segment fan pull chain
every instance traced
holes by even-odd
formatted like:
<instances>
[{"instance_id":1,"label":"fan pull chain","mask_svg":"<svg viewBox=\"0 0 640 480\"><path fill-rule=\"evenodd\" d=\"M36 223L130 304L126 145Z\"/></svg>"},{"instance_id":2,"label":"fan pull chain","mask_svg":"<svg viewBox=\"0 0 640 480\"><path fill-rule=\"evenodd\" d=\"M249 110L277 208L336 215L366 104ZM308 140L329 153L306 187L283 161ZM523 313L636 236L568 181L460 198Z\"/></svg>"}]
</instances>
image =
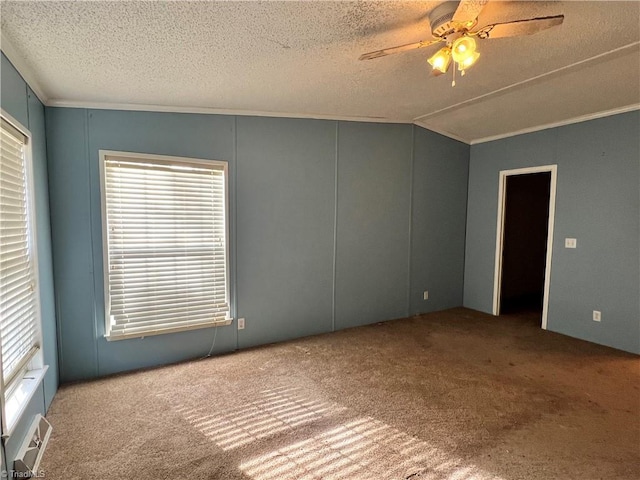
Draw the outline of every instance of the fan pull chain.
<instances>
[{"instance_id":1,"label":"fan pull chain","mask_svg":"<svg viewBox=\"0 0 640 480\"><path fill-rule=\"evenodd\" d=\"M452 83L451 82L452 87L455 87L456 83L455 79L456 69L456 63L454 60L453 65L453 69L452 67L453 72L453 76Z\"/></svg>"}]
</instances>

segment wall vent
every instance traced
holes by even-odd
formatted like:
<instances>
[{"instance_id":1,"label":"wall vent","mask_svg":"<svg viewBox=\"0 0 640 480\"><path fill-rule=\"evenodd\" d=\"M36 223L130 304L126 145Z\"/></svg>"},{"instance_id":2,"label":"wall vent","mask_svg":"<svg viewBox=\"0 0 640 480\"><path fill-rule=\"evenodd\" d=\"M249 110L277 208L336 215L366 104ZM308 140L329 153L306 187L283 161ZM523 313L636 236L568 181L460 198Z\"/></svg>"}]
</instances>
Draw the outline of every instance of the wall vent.
<instances>
[{"instance_id":1,"label":"wall vent","mask_svg":"<svg viewBox=\"0 0 640 480\"><path fill-rule=\"evenodd\" d=\"M13 476L16 478L38 478L43 476L38 470L41 460L52 430L52 426L45 418L37 414L26 435L24 443L20 449L17 456L14 461L14 467Z\"/></svg>"}]
</instances>

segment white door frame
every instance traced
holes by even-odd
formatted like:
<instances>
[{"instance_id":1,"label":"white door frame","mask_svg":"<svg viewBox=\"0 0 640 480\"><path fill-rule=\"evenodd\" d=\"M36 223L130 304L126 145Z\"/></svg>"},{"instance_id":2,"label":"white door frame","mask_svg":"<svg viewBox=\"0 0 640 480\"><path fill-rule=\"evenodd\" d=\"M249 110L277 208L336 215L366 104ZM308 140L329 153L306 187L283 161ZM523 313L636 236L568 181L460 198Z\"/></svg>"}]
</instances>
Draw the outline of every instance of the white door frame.
<instances>
[{"instance_id":1,"label":"white door frame","mask_svg":"<svg viewBox=\"0 0 640 480\"><path fill-rule=\"evenodd\" d=\"M517 175L546 172L550 172L551 176L550 182L549 211L545 273L542 319L541 328L547 330L547 321L551 271L552 250L553 242L553 232L555 213L556 190L557 174L557 164L500 171L499 176L498 209L497 213L495 263L493 301L493 315L500 315L500 305L502 270L502 261L504 234L504 222L506 194L506 185L507 177Z\"/></svg>"}]
</instances>

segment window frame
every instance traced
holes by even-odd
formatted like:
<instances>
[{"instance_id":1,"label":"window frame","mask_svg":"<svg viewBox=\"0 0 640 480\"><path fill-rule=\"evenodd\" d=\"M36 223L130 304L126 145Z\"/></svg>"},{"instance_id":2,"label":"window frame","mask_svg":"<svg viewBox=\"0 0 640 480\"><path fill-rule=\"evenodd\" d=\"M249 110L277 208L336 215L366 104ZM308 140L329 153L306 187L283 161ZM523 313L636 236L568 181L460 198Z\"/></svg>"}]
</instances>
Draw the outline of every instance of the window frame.
<instances>
[{"instance_id":1,"label":"window frame","mask_svg":"<svg viewBox=\"0 0 640 480\"><path fill-rule=\"evenodd\" d=\"M229 198L229 167L227 161L131 152L104 150L100 149L99 154L100 187L102 227L103 279L104 309L104 336L107 341L117 341L126 339L146 337L230 325L233 320L231 313L232 311L230 285L230 259ZM107 222L106 175L106 162L115 158L121 158L128 161L137 160L153 163L154 161L171 165L189 165L211 167L216 167L223 172L224 180L224 193L225 263L225 294L229 309L226 319L191 325L187 325L165 328L158 328L132 333L111 335L110 308L110 292L109 273L110 269L109 256L109 234Z\"/></svg>"},{"instance_id":2,"label":"window frame","mask_svg":"<svg viewBox=\"0 0 640 480\"><path fill-rule=\"evenodd\" d=\"M25 137L24 148L25 183L26 191L28 241L30 249L31 265L34 285L33 289L36 326L36 348L25 358L10 382L6 385L2 368L2 358L0 354L0 398L2 438L9 438L33 396L40 385L48 368L44 363L43 349L41 301L39 262L38 254L36 208L34 173L32 145L33 139L31 132L3 109L0 109L0 117L19 133Z\"/></svg>"}]
</instances>

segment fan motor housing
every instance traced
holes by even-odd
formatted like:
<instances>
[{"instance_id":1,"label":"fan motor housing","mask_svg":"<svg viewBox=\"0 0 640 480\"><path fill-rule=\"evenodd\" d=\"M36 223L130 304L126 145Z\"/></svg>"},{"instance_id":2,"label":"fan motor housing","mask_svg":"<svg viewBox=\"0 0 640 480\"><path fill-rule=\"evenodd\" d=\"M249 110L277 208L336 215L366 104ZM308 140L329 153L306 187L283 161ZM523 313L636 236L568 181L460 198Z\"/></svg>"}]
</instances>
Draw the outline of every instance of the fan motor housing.
<instances>
[{"instance_id":1,"label":"fan motor housing","mask_svg":"<svg viewBox=\"0 0 640 480\"><path fill-rule=\"evenodd\" d=\"M445 38L453 33L461 30L461 25L453 21L453 17L460 2L458 1L448 1L439 5L432 9L428 16L432 31L432 36L440 38Z\"/></svg>"},{"instance_id":2,"label":"fan motor housing","mask_svg":"<svg viewBox=\"0 0 640 480\"><path fill-rule=\"evenodd\" d=\"M429 22L431 25L431 32L434 37L443 37L448 31L455 31L455 27L453 24L453 15L458 7L458 2L444 2L429 12Z\"/></svg>"}]
</instances>

